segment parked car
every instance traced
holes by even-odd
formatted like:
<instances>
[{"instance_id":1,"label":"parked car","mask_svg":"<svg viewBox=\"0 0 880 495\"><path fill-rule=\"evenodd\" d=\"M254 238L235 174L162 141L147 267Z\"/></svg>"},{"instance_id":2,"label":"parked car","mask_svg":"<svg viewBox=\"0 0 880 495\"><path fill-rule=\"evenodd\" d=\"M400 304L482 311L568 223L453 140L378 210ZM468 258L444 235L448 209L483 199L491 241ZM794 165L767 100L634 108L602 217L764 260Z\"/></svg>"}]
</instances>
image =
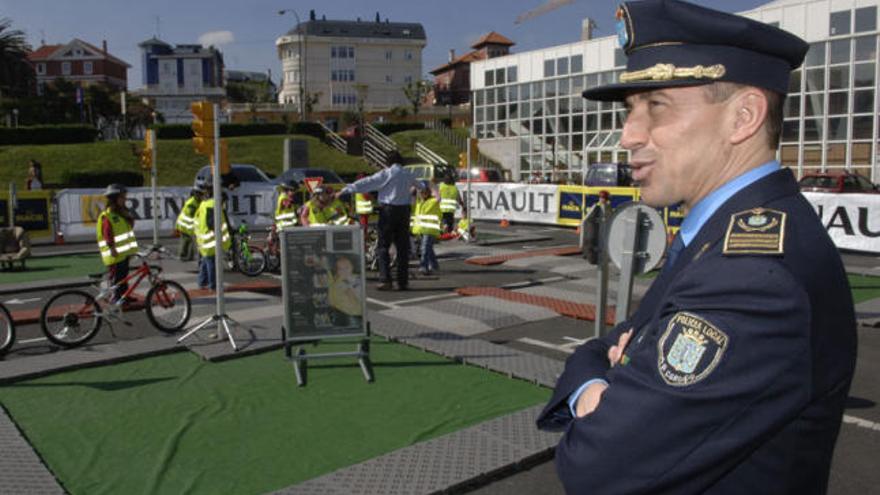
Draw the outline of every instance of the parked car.
<instances>
[{"instance_id":1,"label":"parked car","mask_svg":"<svg viewBox=\"0 0 880 495\"><path fill-rule=\"evenodd\" d=\"M294 178L299 182L303 182L305 178L321 177L324 184L337 185L344 185L345 183L336 172L327 169L315 168L291 168L286 171L271 181L275 184L279 184L283 182L287 182Z\"/></svg>"},{"instance_id":2,"label":"parked car","mask_svg":"<svg viewBox=\"0 0 880 495\"><path fill-rule=\"evenodd\" d=\"M249 182L254 183L269 183L271 180L266 173L254 165L248 164L231 164L231 174L241 183ZM211 165L206 165L201 168L196 175L196 179L201 179L209 182L211 178Z\"/></svg>"},{"instance_id":3,"label":"parked car","mask_svg":"<svg viewBox=\"0 0 880 495\"><path fill-rule=\"evenodd\" d=\"M453 177L457 177L455 169L448 165L438 165L426 163L419 164L413 164L404 166L404 168L415 174L418 179L432 181L441 181L444 176L450 173Z\"/></svg>"},{"instance_id":4,"label":"parked car","mask_svg":"<svg viewBox=\"0 0 880 495\"><path fill-rule=\"evenodd\" d=\"M473 182L503 182L504 178L500 170L489 168L484 168L472 167L470 170L470 180ZM458 169L458 181L467 181L468 179L466 169Z\"/></svg>"},{"instance_id":5,"label":"parked car","mask_svg":"<svg viewBox=\"0 0 880 495\"><path fill-rule=\"evenodd\" d=\"M819 173L809 173L805 175L800 179L799 184L800 190L806 192L854 193L880 193L880 187L871 183L869 180L858 174L848 171L828 171Z\"/></svg>"},{"instance_id":6,"label":"parked car","mask_svg":"<svg viewBox=\"0 0 880 495\"><path fill-rule=\"evenodd\" d=\"M625 163L594 163L589 165L586 176L584 181L584 185L591 186L621 187L630 187L634 185L630 166Z\"/></svg>"}]
</instances>

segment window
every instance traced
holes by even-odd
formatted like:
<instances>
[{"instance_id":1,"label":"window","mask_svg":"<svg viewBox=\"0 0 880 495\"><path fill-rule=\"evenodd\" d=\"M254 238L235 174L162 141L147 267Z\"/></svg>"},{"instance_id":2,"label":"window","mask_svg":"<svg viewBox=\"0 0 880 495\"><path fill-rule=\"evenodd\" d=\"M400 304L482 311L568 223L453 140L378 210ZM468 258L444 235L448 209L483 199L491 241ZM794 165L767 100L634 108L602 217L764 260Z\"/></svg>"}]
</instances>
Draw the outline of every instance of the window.
<instances>
[{"instance_id":1,"label":"window","mask_svg":"<svg viewBox=\"0 0 880 495\"><path fill-rule=\"evenodd\" d=\"M405 50L404 55L404 59L407 60L412 60L413 58L413 52L410 50Z\"/></svg>"},{"instance_id":2,"label":"window","mask_svg":"<svg viewBox=\"0 0 880 495\"><path fill-rule=\"evenodd\" d=\"M856 64L854 71L854 86L859 87L874 86L875 78L875 63L865 63L863 64Z\"/></svg>"},{"instance_id":3,"label":"window","mask_svg":"<svg viewBox=\"0 0 880 495\"><path fill-rule=\"evenodd\" d=\"M568 62L569 62L568 58L561 58L557 60L557 72L556 70L557 75L568 75Z\"/></svg>"},{"instance_id":4,"label":"window","mask_svg":"<svg viewBox=\"0 0 880 495\"><path fill-rule=\"evenodd\" d=\"M808 67L815 66L821 66L825 64L825 42L811 43L805 58L804 66Z\"/></svg>"},{"instance_id":5,"label":"window","mask_svg":"<svg viewBox=\"0 0 880 495\"><path fill-rule=\"evenodd\" d=\"M869 113L873 112L874 106L874 93L873 89L855 91L853 94L853 113Z\"/></svg>"},{"instance_id":6,"label":"window","mask_svg":"<svg viewBox=\"0 0 880 495\"><path fill-rule=\"evenodd\" d=\"M36 66L36 71L38 75L44 75L46 72L46 64L44 63L38 63Z\"/></svg>"},{"instance_id":7,"label":"window","mask_svg":"<svg viewBox=\"0 0 880 495\"><path fill-rule=\"evenodd\" d=\"M338 58L338 56L337 47L333 46L331 48L331 58Z\"/></svg>"},{"instance_id":8,"label":"window","mask_svg":"<svg viewBox=\"0 0 880 495\"><path fill-rule=\"evenodd\" d=\"M385 59L388 60L392 60L392 50L386 50L385 53Z\"/></svg>"},{"instance_id":9,"label":"window","mask_svg":"<svg viewBox=\"0 0 880 495\"><path fill-rule=\"evenodd\" d=\"M486 70L484 74L485 80L485 86L491 86L495 84L494 81L494 71L490 70Z\"/></svg>"},{"instance_id":10,"label":"window","mask_svg":"<svg viewBox=\"0 0 880 495\"><path fill-rule=\"evenodd\" d=\"M354 47L351 47L351 46L347 48L348 52L348 58L354 59L355 58L354 51Z\"/></svg>"},{"instance_id":11,"label":"window","mask_svg":"<svg viewBox=\"0 0 880 495\"><path fill-rule=\"evenodd\" d=\"M583 70L583 59L582 55L576 55L571 57L571 73L574 74L581 73Z\"/></svg>"},{"instance_id":12,"label":"window","mask_svg":"<svg viewBox=\"0 0 880 495\"><path fill-rule=\"evenodd\" d=\"M863 36L855 39L855 60L859 61L862 60L874 60L876 57L876 36Z\"/></svg>"},{"instance_id":13,"label":"window","mask_svg":"<svg viewBox=\"0 0 880 495\"><path fill-rule=\"evenodd\" d=\"M502 68L500 69L496 69L495 72L495 83L498 84L504 84L505 82L505 78L506 70Z\"/></svg>"},{"instance_id":14,"label":"window","mask_svg":"<svg viewBox=\"0 0 880 495\"><path fill-rule=\"evenodd\" d=\"M392 84L392 76L390 75L386 75L385 78L385 82L390 84L391 82Z\"/></svg>"},{"instance_id":15,"label":"window","mask_svg":"<svg viewBox=\"0 0 880 495\"><path fill-rule=\"evenodd\" d=\"M408 76L410 75L406 76L405 76L404 80L405 84L410 84L414 81L413 80L412 76Z\"/></svg>"},{"instance_id":16,"label":"window","mask_svg":"<svg viewBox=\"0 0 880 495\"><path fill-rule=\"evenodd\" d=\"M544 60L544 77L553 77L555 74L555 60L551 59L552 60Z\"/></svg>"},{"instance_id":17,"label":"window","mask_svg":"<svg viewBox=\"0 0 880 495\"><path fill-rule=\"evenodd\" d=\"M830 41L829 58L829 64L842 63L850 62L850 53L851 39L845 39L843 40Z\"/></svg>"},{"instance_id":18,"label":"window","mask_svg":"<svg viewBox=\"0 0 880 495\"><path fill-rule=\"evenodd\" d=\"M93 74L93 62L91 61L85 61L83 64L83 73L87 75L89 75Z\"/></svg>"},{"instance_id":19,"label":"window","mask_svg":"<svg viewBox=\"0 0 880 495\"><path fill-rule=\"evenodd\" d=\"M843 11L839 12L832 12L830 18L830 24L829 35L834 36L844 35L850 33L851 17L851 11Z\"/></svg>"},{"instance_id":20,"label":"window","mask_svg":"<svg viewBox=\"0 0 880 495\"><path fill-rule=\"evenodd\" d=\"M506 73L507 71L507 81L508 83L512 83L517 82L517 68L516 66L512 66L507 68Z\"/></svg>"},{"instance_id":21,"label":"window","mask_svg":"<svg viewBox=\"0 0 880 495\"><path fill-rule=\"evenodd\" d=\"M70 75L71 73L71 63L69 62L62 62L62 74L65 75Z\"/></svg>"},{"instance_id":22,"label":"window","mask_svg":"<svg viewBox=\"0 0 880 495\"><path fill-rule=\"evenodd\" d=\"M876 5L869 7L859 8L855 10L855 32L876 31L877 11Z\"/></svg>"}]
</instances>

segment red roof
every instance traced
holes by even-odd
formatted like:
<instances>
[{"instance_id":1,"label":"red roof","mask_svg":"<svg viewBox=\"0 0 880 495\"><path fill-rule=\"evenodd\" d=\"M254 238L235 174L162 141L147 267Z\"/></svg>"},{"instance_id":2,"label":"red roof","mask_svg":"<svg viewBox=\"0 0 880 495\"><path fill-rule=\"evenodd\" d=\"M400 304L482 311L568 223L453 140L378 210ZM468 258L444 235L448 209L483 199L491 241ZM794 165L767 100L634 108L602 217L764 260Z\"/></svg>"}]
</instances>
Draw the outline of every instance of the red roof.
<instances>
[{"instance_id":1,"label":"red roof","mask_svg":"<svg viewBox=\"0 0 880 495\"><path fill-rule=\"evenodd\" d=\"M487 34L481 37L471 48L478 49L487 44L496 44L501 45L512 46L516 44L509 39L502 35L496 32L492 31Z\"/></svg>"},{"instance_id":2,"label":"red roof","mask_svg":"<svg viewBox=\"0 0 880 495\"><path fill-rule=\"evenodd\" d=\"M433 69L430 73L436 75L446 71L457 65L465 63L469 63L474 61L483 60L485 56L482 52L476 51L472 51L459 57L437 68Z\"/></svg>"},{"instance_id":3,"label":"red roof","mask_svg":"<svg viewBox=\"0 0 880 495\"><path fill-rule=\"evenodd\" d=\"M48 58L50 56L63 45L58 44L56 45L44 45L40 47L36 50L28 53L28 60L36 60Z\"/></svg>"}]
</instances>

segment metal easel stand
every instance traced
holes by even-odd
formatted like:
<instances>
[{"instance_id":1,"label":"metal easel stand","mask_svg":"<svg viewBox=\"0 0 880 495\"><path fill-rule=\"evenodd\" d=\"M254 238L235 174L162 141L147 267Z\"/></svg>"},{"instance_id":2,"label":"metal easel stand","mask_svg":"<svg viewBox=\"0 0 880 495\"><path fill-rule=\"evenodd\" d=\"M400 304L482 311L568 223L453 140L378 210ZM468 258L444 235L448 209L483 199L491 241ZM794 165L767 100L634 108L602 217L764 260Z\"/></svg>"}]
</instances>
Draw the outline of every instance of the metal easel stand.
<instances>
[{"instance_id":1,"label":"metal easel stand","mask_svg":"<svg viewBox=\"0 0 880 495\"><path fill-rule=\"evenodd\" d=\"M293 343L289 341L285 342L285 354L288 359L292 361L298 386L302 387L306 385L307 381L307 365L309 360L316 359L322 359L344 357L357 357L359 365L365 380L369 383L374 382L374 378L371 360L369 356L370 348L369 336L370 334L368 321L367 326L368 330L364 337L358 344L355 352L347 352L307 354L304 345L309 344L315 345L320 341L316 340L303 340L297 341L295 345L296 350L292 352ZM285 331L282 327L282 338L284 338Z\"/></svg>"}]
</instances>

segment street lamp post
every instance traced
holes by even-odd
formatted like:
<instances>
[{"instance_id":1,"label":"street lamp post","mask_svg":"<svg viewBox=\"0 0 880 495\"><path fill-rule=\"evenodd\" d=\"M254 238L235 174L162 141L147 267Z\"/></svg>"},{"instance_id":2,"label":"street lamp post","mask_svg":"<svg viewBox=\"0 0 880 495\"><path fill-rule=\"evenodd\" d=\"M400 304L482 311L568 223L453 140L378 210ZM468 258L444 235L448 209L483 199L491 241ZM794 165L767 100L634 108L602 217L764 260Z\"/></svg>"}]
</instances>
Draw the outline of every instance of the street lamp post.
<instances>
[{"instance_id":1,"label":"street lamp post","mask_svg":"<svg viewBox=\"0 0 880 495\"><path fill-rule=\"evenodd\" d=\"M306 42L306 36L305 27L299 33L301 38L298 43L298 55L299 89L299 108L301 121L305 121L307 117L305 99L307 95L306 80L306 69L307 65L304 58L304 54L307 55ZM296 18L298 28L302 25L297 12L292 9L283 9L278 11L278 15L283 15L287 13L292 13Z\"/></svg>"}]
</instances>

